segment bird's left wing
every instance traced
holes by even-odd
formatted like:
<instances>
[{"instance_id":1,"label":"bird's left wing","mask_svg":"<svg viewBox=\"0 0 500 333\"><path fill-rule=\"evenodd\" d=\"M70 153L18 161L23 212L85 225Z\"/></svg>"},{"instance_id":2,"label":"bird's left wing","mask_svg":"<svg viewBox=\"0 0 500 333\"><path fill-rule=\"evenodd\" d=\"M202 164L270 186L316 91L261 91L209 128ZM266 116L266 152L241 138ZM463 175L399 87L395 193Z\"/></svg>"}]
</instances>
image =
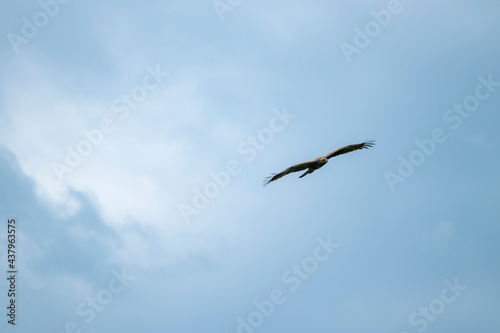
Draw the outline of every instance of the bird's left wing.
<instances>
[{"instance_id":1,"label":"bird's left wing","mask_svg":"<svg viewBox=\"0 0 500 333\"><path fill-rule=\"evenodd\" d=\"M286 169L281 172L276 174L272 174L271 176L266 177L263 183L263 186L265 186L271 182L276 180L290 173L299 171L307 169L310 165L314 163L314 161L308 161L310 162L305 162L296 164Z\"/></svg>"},{"instance_id":2,"label":"bird's left wing","mask_svg":"<svg viewBox=\"0 0 500 333\"><path fill-rule=\"evenodd\" d=\"M374 140L370 140L372 141L366 141L362 143L358 144L349 145L338 149L324 156L328 159L332 158L333 157L351 152L357 150L363 149L367 149L375 145Z\"/></svg>"}]
</instances>

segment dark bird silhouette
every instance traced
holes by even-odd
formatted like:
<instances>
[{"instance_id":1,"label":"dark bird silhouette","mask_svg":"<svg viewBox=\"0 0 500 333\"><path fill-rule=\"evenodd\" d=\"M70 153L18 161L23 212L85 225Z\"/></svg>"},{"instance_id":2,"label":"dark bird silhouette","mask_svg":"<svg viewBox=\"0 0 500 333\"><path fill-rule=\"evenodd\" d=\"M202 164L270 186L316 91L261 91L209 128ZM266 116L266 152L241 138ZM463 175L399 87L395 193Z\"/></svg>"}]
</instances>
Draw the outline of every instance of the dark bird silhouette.
<instances>
[{"instance_id":1,"label":"dark bird silhouette","mask_svg":"<svg viewBox=\"0 0 500 333\"><path fill-rule=\"evenodd\" d=\"M330 158L340 155L352 152L356 150L367 149L373 146L375 141L371 140L358 144L349 145L338 149L330 153L323 157L318 158L312 161L296 164L286 169L279 173L266 177L264 181L263 186L265 186L270 183L290 173L301 171L306 169L308 170L299 177L300 178L312 173L316 170L322 167L327 163Z\"/></svg>"}]
</instances>

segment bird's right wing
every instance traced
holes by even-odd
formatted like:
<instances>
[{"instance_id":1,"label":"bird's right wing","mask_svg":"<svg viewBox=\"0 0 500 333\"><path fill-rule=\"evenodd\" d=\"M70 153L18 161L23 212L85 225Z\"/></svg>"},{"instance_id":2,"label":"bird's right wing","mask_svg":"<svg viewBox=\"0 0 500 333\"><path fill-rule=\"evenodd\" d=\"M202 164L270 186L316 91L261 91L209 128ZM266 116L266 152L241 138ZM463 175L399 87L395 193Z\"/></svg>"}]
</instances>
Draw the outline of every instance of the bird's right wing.
<instances>
[{"instance_id":1,"label":"bird's right wing","mask_svg":"<svg viewBox=\"0 0 500 333\"><path fill-rule=\"evenodd\" d=\"M310 162L305 162L297 164L294 165L286 169L281 172L276 174L272 174L271 176L266 177L264 181L263 186L265 186L271 182L276 180L290 173L296 172L307 169L308 167L314 163L314 161L308 161Z\"/></svg>"},{"instance_id":2,"label":"bird's right wing","mask_svg":"<svg viewBox=\"0 0 500 333\"><path fill-rule=\"evenodd\" d=\"M362 149L367 149L375 145L375 141L373 140L369 140L371 141L366 141L362 143L358 144L349 145L338 149L324 156L328 159L332 158L333 157L351 152Z\"/></svg>"}]
</instances>

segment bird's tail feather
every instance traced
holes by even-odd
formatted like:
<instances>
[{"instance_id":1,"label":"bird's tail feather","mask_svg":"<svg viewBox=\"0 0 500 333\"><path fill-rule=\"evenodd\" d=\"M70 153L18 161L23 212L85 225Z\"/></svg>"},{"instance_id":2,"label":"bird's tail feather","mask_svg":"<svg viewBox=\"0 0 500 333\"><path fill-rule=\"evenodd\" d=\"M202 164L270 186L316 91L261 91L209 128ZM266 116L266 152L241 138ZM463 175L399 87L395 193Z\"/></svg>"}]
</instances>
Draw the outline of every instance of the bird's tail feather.
<instances>
[{"instance_id":1,"label":"bird's tail feather","mask_svg":"<svg viewBox=\"0 0 500 333\"><path fill-rule=\"evenodd\" d=\"M308 170L298 178L301 178L305 176L309 173L311 172Z\"/></svg>"}]
</instances>

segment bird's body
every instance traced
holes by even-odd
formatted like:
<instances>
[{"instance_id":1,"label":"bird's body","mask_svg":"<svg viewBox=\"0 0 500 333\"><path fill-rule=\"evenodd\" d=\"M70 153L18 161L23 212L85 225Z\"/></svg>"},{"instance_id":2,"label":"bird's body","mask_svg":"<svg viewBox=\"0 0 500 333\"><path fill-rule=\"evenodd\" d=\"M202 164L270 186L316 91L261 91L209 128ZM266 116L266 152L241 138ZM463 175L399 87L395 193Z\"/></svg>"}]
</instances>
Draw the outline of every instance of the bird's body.
<instances>
[{"instance_id":1,"label":"bird's body","mask_svg":"<svg viewBox=\"0 0 500 333\"><path fill-rule=\"evenodd\" d=\"M312 163L307 167L307 171L298 178L301 178L307 175L308 174L312 173L316 170L324 166L328 161L328 159L324 157L319 157L321 158L318 158L313 161L311 161Z\"/></svg>"},{"instance_id":2,"label":"bird's body","mask_svg":"<svg viewBox=\"0 0 500 333\"><path fill-rule=\"evenodd\" d=\"M316 170L322 167L327 163L330 158L357 150L371 148L374 144L374 140L370 141L367 141L360 144L356 144L343 147L336 150L330 153L323 157L320 157L312 161L296 164L292 166L277 174L274 174L266 178L264 182L264 186L290 173L308 169L308 170L299 177L300 178L312 173Z\"/></svg>"}]
</instances>

